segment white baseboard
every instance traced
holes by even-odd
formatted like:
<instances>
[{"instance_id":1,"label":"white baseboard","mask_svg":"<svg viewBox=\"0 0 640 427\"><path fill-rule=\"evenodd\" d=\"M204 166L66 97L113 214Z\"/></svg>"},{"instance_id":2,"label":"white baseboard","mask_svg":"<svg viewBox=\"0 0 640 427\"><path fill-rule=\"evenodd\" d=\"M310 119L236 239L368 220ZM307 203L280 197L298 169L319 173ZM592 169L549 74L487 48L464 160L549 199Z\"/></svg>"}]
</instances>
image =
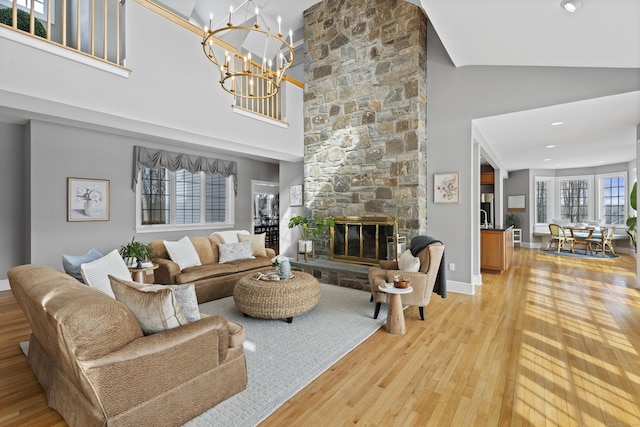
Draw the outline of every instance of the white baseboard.
<instances>
[{"instance_id":1,"label":"white baseboard","mask_svg":"<svg viewBox=\"0 0 640 427\"><path fill-rule=\"evenodd\" d=\"M521 247L525 248L538 249L542 248L542 244L540 243L522 242L521 245Z\"/></svg>"},{"instance_id":2,"label":"white baseboard","mask_svg":"<svg viewBox=\"0 0 640 427\"><path fill-rule=\"evenodd\" d=\"M460 293L460 294L473 295L475 294L475 286L470 283L455 281L451 280L447 280L447 292Z\"/></svg>"},{"instance_id":3,"label":"white baseboard","mask_svg":"<svg viewBox=\"0 0 640 427\"><path fill-rule=\"evenodd\" d=\"M482 284L482 275L480 274L476 275L472 275L472 285L477 286L481 286Z\"/></svg>"},{"instance_id":4,"label":"white baseboard","mask_svg":"<svg viewBox=\"0 0 640 427\"><path fill-rule=\"evenodd\" d=\"M0 291L3 291L10 290L9 280L7 279L3 279L1 280L0 281Z\"/></svg>"}]
</instances>

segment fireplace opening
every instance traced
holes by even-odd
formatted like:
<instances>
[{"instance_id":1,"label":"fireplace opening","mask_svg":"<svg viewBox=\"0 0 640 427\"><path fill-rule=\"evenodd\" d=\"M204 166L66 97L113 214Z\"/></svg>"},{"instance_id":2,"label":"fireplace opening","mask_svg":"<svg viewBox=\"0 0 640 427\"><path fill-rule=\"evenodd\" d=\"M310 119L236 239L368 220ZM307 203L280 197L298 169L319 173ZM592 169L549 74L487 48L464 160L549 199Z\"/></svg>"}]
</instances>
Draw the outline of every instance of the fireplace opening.
<instances>
[{"instance_id":1,"label":"fireplace opening","mask_svg":"<svg viewBox=\"0 0 640 427\"><path fill-rule=\"evenodd\" d=\"M330 250L331 260L360 264L371 265L378 264L380 260L393 259L397 253L390 254L388 248L388 242L397 237L397 220L392 217L365 217L345 216L335 218L336 224L331 230Z\"/></svg>"}]
</instances>

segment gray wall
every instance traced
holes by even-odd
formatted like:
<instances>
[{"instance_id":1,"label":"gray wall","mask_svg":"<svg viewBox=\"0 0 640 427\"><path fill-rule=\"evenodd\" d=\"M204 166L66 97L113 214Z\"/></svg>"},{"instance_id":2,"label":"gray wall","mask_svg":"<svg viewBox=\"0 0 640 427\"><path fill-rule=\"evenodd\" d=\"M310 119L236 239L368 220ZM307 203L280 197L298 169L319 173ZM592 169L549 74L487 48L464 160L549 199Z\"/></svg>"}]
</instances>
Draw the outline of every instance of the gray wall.
<instances>
[{"instance_id":1,"label":"gray wall","mask_svg":"<svg viewBox=\"0 0 640 427\"><path fill-rule=\"evenodd\" d=\"M290 218L297 215L305 215L304 207L290 207L289 186L296 184L303 184L304 178L304 162L288 162L282 161L280 165L280 244L279 249L281 254L290 257L295 257L297 250L297 241L299 238L299 233L297 229L288 229L288 223Z\"/></svg>"},{"instance_id":2,"label":"gray wall","mask_svg":"<svg viewBox=\"0 0 640 427\"><path fill-rule=\"evenodd\" d=\"M472 283L472 260L479 256L470 242L472 233L479 233L479 221L475 221L474 212L478 211L479 199L473 198L474 190L479 191L479 177L473 175L473 165L479 160L473 156L471 120L478 118L604 96L640 90L640 72L636 69L617 69L541 67L468 66L458 68L454 67L432 25L429 23L427 31L427 176L427 233L441 239L446 245L447 263L456 262L456 270L447 274L448 280ZM460 204L434 204L431 193L433 186L433 173L460 172Z\"/></svg>"},{"instance_id":3,"label":"gray wall","mask_svg":"<svg viewBox=\"0 0 640 427\"><path fill-rule=\"evenodd\" d=\"M1 201L0 206L0 246L0 280L6 279L6 271L13 266L23 263L25 256L25 245L24 232L25 228L24 211L27 187L23 178L23 159L25 155L24 144L24 133L23 126L0 122L0 197Z\"/></svg>"},{"instance_id":4,"label":"gray wall","mask_svg":"<svg viewBox=\"0 0 640 427\"><path fill-rule=\"evenodd\" d=\"M25 126L0 125L0 149L3 178L0 184L0 198L14 202L19 208L12 212L2 206L0 216L3 235L12 235L10 239L0 239L1 278L6 277L5 271L13 266L26 262L47 265L62 271L61 254L82 254L94 247L103 253L112 250L134 237L143 243L157 238L174 239L187 235L209 235L213 229L204 230L135 234L135 193L131 190L134 145L156 148L237 161L239 174L235 211L235 228L251 229L251 180L278 181L278 164L220 155L201 149L181 148L176 145L132 138L114 134L36 121L32 121ZM67 177L106 179L110 181L110 220L102 222L67 222ZM15 185L21 184L23 170L27 171L27 182L23 191ZM26 255L19 257L21 239L27 246ZM22 145L23 133L26 141ZM26 200L22 205L23 194Z\"/></svg>"}]
</instances>

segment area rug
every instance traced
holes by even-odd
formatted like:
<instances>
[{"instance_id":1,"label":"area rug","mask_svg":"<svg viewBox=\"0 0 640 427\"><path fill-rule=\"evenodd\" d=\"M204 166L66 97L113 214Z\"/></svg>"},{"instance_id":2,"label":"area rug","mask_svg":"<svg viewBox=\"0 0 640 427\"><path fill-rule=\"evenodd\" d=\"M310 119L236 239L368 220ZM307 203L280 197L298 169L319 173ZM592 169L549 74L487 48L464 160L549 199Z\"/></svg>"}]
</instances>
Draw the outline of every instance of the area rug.
<instances>
[{"instance_id":1,"label":"area rug","mask_svg":"<svg viewBox=\"0 0 640 427\"><path fill-rule=\"evenodd\" d=\"M576 252L572 253L568 250L561 250L559 254L556 249L549 249L551 250L542 249L540 252L552 255L564 256L578 258L601 259L610 259L619 258L619 255L613 255L607 251L604 258L600 252L595 252L592 256L588 251L586 255L584 252Z\"/></svg>"},{"instance_id":2,"label":"area rug","mask_svg":"<svg viewBox=\"0 0 640 427\"><path fill-rule=\"evenodd\" d=\"M218 314L245 326L245 353L247 362L248 384L247 389L221 403L187 423L186 427L215 426L254 426L258 424L318 376L371 335L385 322L386 314L384 304L377 320L373 319L374 303L370 302L370 293L331 285L321 284L322 296L317 306L309 312L294 318L290 325L283 320L268 320L245 317L236 307L231 297L199 305L202 313Z\"/></svg>"}]
</instances>

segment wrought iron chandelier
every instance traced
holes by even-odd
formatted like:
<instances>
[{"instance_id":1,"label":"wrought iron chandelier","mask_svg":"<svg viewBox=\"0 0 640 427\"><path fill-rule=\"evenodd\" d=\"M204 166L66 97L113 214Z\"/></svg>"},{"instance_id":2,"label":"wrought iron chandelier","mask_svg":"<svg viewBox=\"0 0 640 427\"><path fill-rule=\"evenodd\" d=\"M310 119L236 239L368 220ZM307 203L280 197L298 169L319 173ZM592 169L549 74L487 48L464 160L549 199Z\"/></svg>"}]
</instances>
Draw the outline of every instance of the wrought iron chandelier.
<instances>
[{"instance_id":1,"label":"wrought iron chandelier","mask_svg":"<svg viewBox=\"0 0 640 427\"><path fill-rule=\"evenodd\" d=\"M213 14L210 15L209 26L204 28L202 45L207 58L216 65L220 73L220 83L225 91L237 97L253 99L264 99L274 96L279 90L286 71L292 64L294 59L294 50L291 30L289 30L289 42L281 34L281 19L278 15L278 34L272 33L264 18L252 0L245 0L235 11L232 5L226 18L213 29ZM233 25L232 19L239 17L244 10L242 23Z\"/></svg>"}]
</instances>

